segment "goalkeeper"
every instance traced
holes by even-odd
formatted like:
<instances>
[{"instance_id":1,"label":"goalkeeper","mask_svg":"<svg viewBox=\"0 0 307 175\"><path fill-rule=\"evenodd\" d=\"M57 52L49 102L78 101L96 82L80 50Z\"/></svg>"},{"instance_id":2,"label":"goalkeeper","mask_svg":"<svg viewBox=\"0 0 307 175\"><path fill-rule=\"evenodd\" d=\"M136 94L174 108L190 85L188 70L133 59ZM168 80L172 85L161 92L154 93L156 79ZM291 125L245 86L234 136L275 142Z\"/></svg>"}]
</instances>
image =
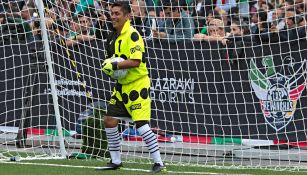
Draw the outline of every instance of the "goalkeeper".
<instances>
[{"instance_id":1,"label":"goalkeeper","mask_svg":"<svg viewBox=\"0 0 307 175\"><path fill-rule=\"evenodd\" d=\"M144 42L139 33L130 24L130 19L131 10L128 1L116 1L111 7L111 17L114 31L107 40L106 47L106 59L102 65L102 71L110 77L116 69L128 69L128 73L124 78L117 80L117 84L113 91L111 98L108 104L106 116L104 118L104 122L111 159L110 163L107 164L107 169L115 170L121 168L122 164L120 154L120 136L118 130L118 125L119 119L123 120L127 117L134 122L138 131L141 135L147 146L154 163L152 170L154 172L166 171L166 168L162 162L156 136L149 127L149 123L151 114L151 101L149 92L150 90L150 81L143 54L145 51ZM121 62L111 62L110 58L114 57L120 57L126 59Z\"/></svg>"}]
</instances>

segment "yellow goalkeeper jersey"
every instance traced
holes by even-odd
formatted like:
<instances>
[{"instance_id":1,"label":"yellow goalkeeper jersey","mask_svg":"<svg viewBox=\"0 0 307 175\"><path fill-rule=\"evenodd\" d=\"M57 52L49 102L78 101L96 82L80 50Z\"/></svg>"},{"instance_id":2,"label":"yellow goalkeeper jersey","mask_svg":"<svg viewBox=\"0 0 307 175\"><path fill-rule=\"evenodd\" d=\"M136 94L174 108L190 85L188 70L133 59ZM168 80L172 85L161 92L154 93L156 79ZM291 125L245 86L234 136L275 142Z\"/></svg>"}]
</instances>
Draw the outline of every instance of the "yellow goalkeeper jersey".
<instances>
[{"instance_id":1,"label":"yellow goalkeeper jersey","mask_svg":"<svg viewBox=\"0 0 307 175\"><path fill-rule=\"evenodd\" d=\"M116 57L120 57L126 60L129 59L137 59L141 60L139 67L133 68L128 69L128 73L126 77L123 78L118 80L118 83L123 84L128 84L146 75L148 75L148 71L146 67L146 63L144 59L144 54L145 50L144 46L144 42L138 31L130 25L130 21L128 20L124 25L124 26L120 34L118 34L115 32L111 34L107 41L106 46L106 58Z\"/></svg>"}]
</instances>

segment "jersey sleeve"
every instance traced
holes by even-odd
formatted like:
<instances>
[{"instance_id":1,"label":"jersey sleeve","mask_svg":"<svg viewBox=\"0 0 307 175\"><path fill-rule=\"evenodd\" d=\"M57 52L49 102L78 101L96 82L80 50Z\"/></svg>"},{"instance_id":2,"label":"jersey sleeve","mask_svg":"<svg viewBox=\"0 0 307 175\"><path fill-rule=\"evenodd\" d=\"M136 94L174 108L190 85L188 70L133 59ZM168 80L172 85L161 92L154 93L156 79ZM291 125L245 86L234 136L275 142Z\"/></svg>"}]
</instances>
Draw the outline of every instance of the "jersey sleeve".
<instances>
[{"instance_id":1,"label":"jersey sleeve","mask_svg":"<svg viewBox=\"0 0 307 175\"><path fill-rule=\"evenodd\" d=\"M144 50L145 52L144 46L144 42L141 36L135 31L131 33L129 46L130 46L129 53L130 51L130 58L128 59L139 59L141 60L143 56Z\"/></svg>"}]
</instances>

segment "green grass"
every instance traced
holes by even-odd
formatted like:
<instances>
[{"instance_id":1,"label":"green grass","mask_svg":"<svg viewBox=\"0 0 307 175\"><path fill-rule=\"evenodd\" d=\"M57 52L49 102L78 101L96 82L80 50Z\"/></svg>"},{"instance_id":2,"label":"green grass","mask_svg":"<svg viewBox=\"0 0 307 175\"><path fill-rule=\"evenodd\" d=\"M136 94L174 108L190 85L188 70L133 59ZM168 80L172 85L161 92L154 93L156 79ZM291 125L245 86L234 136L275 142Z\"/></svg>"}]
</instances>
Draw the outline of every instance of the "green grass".
<instances>
[{"instance_id":1,"label":"green grass","mask_svg":"<svg viewBox=\"0 0 307 175\"><path fill-rule=\"evenodd\" d=\"M84 161L86 160L36 160L34 161L27 161L4 163L0 163L1 175L131 175L141 175L150 174L152 173L133 170L134 171L128 170L104 171L97 171L92 167L102 166L106 164L106 161L90 160ZM182 166L168 165L167 168L171 173L159 173L162 174L174 174L178 175L185 174L181 172L196 172L199 174L210 174L214 173L231 175L229 174L242 174L265 175L302 175L307 173L305 172L301 171L278 171L255 169L221 169L198 167L186 166ZM125 163L123 168L131 169L135 169L150 170L151 166L150 164ZM87 166L93 168L68 167L52 166L42 165L44 164L64 165L81 166ZM21 164L24 163L37 163L37 165L27 164Z\"/></svg>"}]
</instances>

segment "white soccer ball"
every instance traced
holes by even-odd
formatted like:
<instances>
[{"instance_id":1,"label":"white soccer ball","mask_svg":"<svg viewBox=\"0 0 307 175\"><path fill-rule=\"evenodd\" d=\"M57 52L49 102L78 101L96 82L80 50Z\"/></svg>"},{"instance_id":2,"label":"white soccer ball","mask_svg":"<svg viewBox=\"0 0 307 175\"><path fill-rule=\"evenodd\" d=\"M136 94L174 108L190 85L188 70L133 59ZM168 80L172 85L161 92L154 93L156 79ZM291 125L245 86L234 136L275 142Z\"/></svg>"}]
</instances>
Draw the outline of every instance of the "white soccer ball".
<instances>
[{"instance_id":1,"label":"white soccer ball","mask_svg":"<svg viewBox=\"0 0 307 175\"><path fill-rule=\"evenodd\" d=\"M126 77L126 76L128 72L128 70L126 69L118 69L120 70L115 70L111 76L111 78L116 79L118 80L123 78ZM124 61L124 59L120 57L115 57L111 58L111 60L112 64L114 62L120 62Z\"/></svg>"},{"instance_id":2,"label":"white soccer ball","mask_svg":"<svg viewBox=\"0 0 307 175\"><path fill-rule=\"evenodd\" d=\"M177 138L173 136L170 138L170 142L174 143L175 142L177 141Z\"/></svg>"}]
</instances>

